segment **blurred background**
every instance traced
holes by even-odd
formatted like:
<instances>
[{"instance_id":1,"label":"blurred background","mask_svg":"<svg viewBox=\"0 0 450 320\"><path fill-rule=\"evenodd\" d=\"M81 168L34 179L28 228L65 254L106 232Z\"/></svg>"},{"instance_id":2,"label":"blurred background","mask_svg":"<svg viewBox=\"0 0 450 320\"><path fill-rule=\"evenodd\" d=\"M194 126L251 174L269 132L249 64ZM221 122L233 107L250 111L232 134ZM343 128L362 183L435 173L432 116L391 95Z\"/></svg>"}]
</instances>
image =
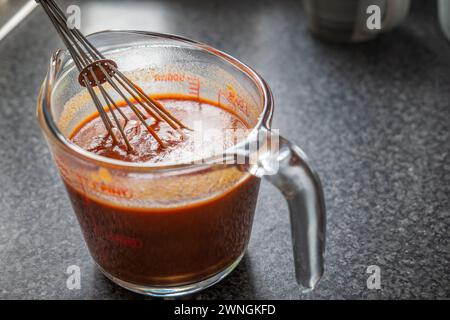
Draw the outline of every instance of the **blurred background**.
<instances>
[{"instance_id":1,"label":"blurred background","mask_svg":"<svg viewBox=\"0 0 450 320\"><path fill-rule=\"evenodd\" d=\"M82 31L89 33L106 29L135 29L177 34L204 42L228 53L250 65L266 79L274 92L276 108L273 126L305 150L322 178L328 208L326 274L316 291L302 295L295 284L287 207L282 197L267 183L263 183L249 250L242 263L226 280L194 297L200 299L350 299L450 298L450 120L450 46L440 25L437 1L412 0L407 16L395 27L365 42L341 43L327 41L311 34L305 9L301 0L251 0L229 1L212 0L82 1L60 0L61 5L80 5L82 12ZM35 119L36 100L52 52L63 45L42 11L29 9L22 12L23 18L0 42L0 298L89 299L141 298L112 284L97 271L86 249L82 236ZM74 264L82 267L82 289L77 291L66 290L66 267ZM0 0L0 21L3 26L28 2ZM381 268L382 290L369 290L366 285L368 265L377 265Z\"/></svg>"}]
</instances>

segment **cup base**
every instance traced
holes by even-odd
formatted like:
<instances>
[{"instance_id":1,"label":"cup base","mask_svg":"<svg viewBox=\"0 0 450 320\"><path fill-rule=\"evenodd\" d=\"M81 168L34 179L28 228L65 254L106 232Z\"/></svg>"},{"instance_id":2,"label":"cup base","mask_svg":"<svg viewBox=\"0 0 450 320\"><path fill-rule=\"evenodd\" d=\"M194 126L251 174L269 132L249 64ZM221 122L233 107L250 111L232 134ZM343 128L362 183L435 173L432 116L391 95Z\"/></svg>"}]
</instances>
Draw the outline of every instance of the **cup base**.
<instances>
[{"instance_id":1,"label":"cup base","mask_svg":"<svg viewBox=\"0 0 450 320\"><path fill-rule=\"evenodd\" d=\"M242 259L245 253L241 254L235 261L222 271L202 281L190 284L179 286L157 286L153 287L149 286L142 286L121 280L113 276L97 265L100 271L110 280L121 287L130 291L140 294L153 297L163 298L178 297L195 293L205 289L219 282L229 275L237 266Z\"/></svg>"}]
</instances>

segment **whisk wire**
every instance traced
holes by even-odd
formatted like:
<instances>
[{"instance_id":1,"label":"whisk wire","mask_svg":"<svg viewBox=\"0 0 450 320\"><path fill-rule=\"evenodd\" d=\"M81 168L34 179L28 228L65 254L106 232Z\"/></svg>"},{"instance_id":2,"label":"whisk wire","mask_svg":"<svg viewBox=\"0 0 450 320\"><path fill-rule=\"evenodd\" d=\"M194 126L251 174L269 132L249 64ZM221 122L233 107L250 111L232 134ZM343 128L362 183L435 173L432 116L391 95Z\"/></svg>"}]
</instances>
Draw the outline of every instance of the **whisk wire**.
<instances>
[{"instance_id":1,"label":"whisk wire","mask_svg":"<svg viewBox=\"0 0 450 320\"><path fill-rule=\"evenodd\" d=\"M129 120L128 118L105 88L106 83L115 91L133 112L141 123L162 148L166 146L152 127L147 122L148 117L137 107L136 103L152 118L157 122L164 121L179 134L183 136L182 129L189 129L161 104L153 99L119 70L115 62L106 58L78 29L69 27L66 16L54 0L35 0L41 5L65 44L76 66L80 72L79 83L86 88L108 133L117 145L118 141L113 128L117 128L126 146L127 150L131 151L132 147L124 128ZM125 125L122 126L115 111L125 120ZM101 102L96 92L99 92L105 103Z\"/></svg>"},{"instance_id":2,"label":"whisk wire","mask_svg":"<svg viewBox=\"0 0 450 320\"><path fill-rule=\"evenodd\" d=\"M103 87L103 86L100 82L94 72L93 76L94 80L102 95L104 100L106 103L116 125L122 137L123 138L127 148L127 150L132 150L132 148L127 138L123 128L120 124L119 119L118 119L114 110L114 107L118 110L124 118L125 120L125 126L128 121L126 117L111 98ZM114 142L115 137L113 134L112 138Z\"/></svg>"}]
</instances>

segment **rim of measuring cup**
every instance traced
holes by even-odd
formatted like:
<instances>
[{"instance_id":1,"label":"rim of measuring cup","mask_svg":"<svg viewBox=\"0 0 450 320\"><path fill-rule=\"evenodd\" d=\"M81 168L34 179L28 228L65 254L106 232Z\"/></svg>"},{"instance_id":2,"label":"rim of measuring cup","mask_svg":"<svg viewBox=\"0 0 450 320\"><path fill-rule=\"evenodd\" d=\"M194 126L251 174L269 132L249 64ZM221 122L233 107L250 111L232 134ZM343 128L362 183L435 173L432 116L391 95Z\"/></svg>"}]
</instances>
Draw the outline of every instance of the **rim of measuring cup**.
<instances>
[{"instance_id":1,"label":"rim of measuring cup","mask_svg":"<svg viewBox=\"0 0 450 320\"><path fill-rule=\"evenodd\" d=\"M44 94L49 81L49 77L54 77L49 71L39 98L40 107L42 112L45 125L55 139L57 144L61 146L65 151L89 161L93 161L104 166L125 168L132 169L144 169L165 170L185 168L210 166L213 162L214 156L210 157L202 158L203 164L198 164L190 162L182 163L168 163L163 165L155 163L136 163L113 159L94 154L78 146L65 137L58 128L51 113L51 94ZM263 100L263 108L256 125L245 140L230 148L229 150L235 149L248 143L250 138L254 132L263 129L269 129L273 113L273 97L270 88L262 77L250 67L237 59L223 52L203 43L177 35L143 31L127 30L106 30L93 33L86 37L91 37L96 35L116 33L124 33L137 34L178 41L193 45L212 54L221 58L227 62L233 65L246 74L257 86Z\"/></svg>"}]
</instances>

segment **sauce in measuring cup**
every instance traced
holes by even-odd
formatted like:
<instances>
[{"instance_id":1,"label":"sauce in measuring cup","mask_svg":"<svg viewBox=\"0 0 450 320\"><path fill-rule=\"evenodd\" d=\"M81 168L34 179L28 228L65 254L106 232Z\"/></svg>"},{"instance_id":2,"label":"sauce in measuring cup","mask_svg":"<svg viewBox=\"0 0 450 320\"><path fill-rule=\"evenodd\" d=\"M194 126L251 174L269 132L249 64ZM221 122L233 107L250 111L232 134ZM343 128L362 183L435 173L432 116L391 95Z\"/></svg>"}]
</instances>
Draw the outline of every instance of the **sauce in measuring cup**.
<instances>
[{"instance_id":1,"label":"sauce in measuring cup","mask_svg":"<svg viewBox=\"0 0 450 320\"><path fill-rule=\"evenodd\" d=\"M249 176L226 192L207 200L174 207L148 208L135 208L106 203L92 198L73 187L66 181L67 189L90 251L99 266L110 275L130 283L153 286L165 286L195 283L211 277L233 264L245 251L250 235L259 186L259 179ZM188 162L194 158L207 157L225 150L246 138L249 127L235 114L210 102L196 98L174 95L168 95L156 99L194 131L185 130L183 139L166 124L149 119L149 123L167 146L163 148L153 139L127 108L122 108L130 119L124 129L134 150L128 153L123 145L114 145L98 115L89 117L76 128L70 137L71 141L86 150L102 156L125 161L158 163L162 164Z\"/></svg>"}]
</instances>

